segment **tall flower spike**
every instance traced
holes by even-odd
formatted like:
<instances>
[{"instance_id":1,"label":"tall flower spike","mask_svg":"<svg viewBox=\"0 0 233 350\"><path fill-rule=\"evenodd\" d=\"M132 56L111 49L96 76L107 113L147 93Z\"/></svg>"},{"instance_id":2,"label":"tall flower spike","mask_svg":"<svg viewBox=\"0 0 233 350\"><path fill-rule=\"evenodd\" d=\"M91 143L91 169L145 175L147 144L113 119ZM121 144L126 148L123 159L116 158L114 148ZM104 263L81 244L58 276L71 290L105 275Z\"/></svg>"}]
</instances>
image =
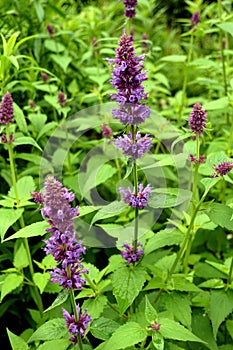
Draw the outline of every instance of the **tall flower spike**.
<instances>
[{"instance_id":1,"label":"tall flower spike","mask_svg":"<svg viewBox=\"0 0 233 350\"><path fill-rule=\"evenodd\" d=\"M124 15L129 18L133 18L136 14L136 12L137 0L123 0L125 8L125 10Z\"/></svg>"},{"instance_id":2,"label":"tall flower spike","mask_svg":"<svg viewBox=\"0 0 233 350\"><path fill-rule=\"evenodd\" d=\"M13 101L11 94L8 92L6 92L2 99L1 105L0 108L0 124L4 124L7 125L14 122L13 117L14 119Z\"/></svg>"},{"instance_id":3,"label":"tall flower spike","mask_svg":"<svg viewBox=\"0 0 233 350\"><path fill-rule=\"evenodd\" d=\"M207 119L206 116L206 112L203 108L201 104L197 102L193 107L192 112L191 110L189 122L191 132L195 133L197 135L202 135L206 126Z\"/></svg>"},{"instance_id":4,"label":"tall flower spike","mask_svg":"<svg viewBox=\"0 0 233 350\"><path fill-rule=\"evenodd\" d=\"M110 99L115 99L120 106L120 109L113 109L113 117L120 120L124 124L138 124L143 123L150 114L150 110L141 102L143 99L147 99L147 95L144 91L143 81L147 80L147 75L143 72L144 64L143 65L144 55L139 56L135 56L135 50L133 46L134 41L132 36L127 36L126 32L124 31L119 43L120 47L116 49L116 59L108 59L109 63L115 63L113 69L111 82L113 87L117 89L117 94L112 94Z\"/></svg>"}]
</instances>

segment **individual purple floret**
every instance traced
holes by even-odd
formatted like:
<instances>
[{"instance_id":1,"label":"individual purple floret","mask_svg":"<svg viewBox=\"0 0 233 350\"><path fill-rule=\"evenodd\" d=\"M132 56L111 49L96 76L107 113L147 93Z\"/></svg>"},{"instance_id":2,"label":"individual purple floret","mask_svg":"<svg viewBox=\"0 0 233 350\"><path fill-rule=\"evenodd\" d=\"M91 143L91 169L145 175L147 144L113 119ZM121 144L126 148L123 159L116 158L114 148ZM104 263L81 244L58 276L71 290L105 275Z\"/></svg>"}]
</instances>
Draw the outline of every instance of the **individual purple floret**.
<instances>
[{"instance_id":1,"label":"individual purple floret","mask_svg":"<svg viewBox=\"0 0 233 350\"><path fill-rule=\"evenodd\" d=\"M134 244L131 246L129 246L126 242L124 245L123 243L123 248L125 248L125 250L122 250L120 251L122 258L126 260L128 264L137 262L144 253L144 250L142 249L137 249L135 253L134 250ZM139 241L137 244L137 247L141 247L142 245Z\"/></svg>"},{"instance_id":2,"label":"individual purple floret","mask_svg":"<svg viewBox=\"0 0 233 350\"><path fill-rule=\"evenodd\" d=\"M215 173L211 175L211 178L214 178L218 176L223 176L225 175L233 169L233 162L224 162L217 165L218 166L213 166L213 168L215 171Z\"/></svg>"},{"instance_id":3,"label":"individual purple floret","mask_svg":"<svg viewBox=\"0 0 233 350\"><path fill-rule=\"evenodd\" d=\"M189 158L191 163L202 164L205 162L205 155L200 155L200 156L198 160L194 155L190 154L189 153Z\"/></svg>"},{"instance_id":4,"label":"individual purple floret","mask_svg":"<svg viewBox=\"0 0 233 350\"><path fill-rule=\"evenodd\" d=\"M117 149L121 148L124 155L130 156L133 159L137 159L142 157L144 153L149 152L152 145L152 139L147 137L150 135L146 134L145 136L141 137L141 135L139 131L138 131L136 135L135 140L132 139L132 133L130 132L129 131L128 136L126 135L122 136L124 137L119 137L115 140L115 144Z\"/></svg>"},{"instance_id":5,"label":"individual purple floret","mask_svg":"<svg viewBox=\"0 0 233 350\"><path fill-rule=\"evenodd\" d=\"M198 10L194 12L191 18L190 22L191 26L196 26L200 21L200 14Z\"/></svg>"},{"instance_id":6,"label":"individual purple floret","mask_svg":"<svg viewBox=\"0 0 233 350\"><path fill-rule=\"evenodd\" d=\"M40 205L44 204L43 203L43 196L42 192L32 192L30 193L35 203L36 203Z\"/></svg>"},{"instance_id":7,"label":"individual purple floret","mask_svg":"<svg viewBox=\"0 0 233 350\"><path fill-rule=\"evenodd\" d=\"M85 333L85 332L88 327L88 324L92 321L91 316L87 314L87 310L84 310L83 314L81 314L79 305L76 305L77 312L78 316L78 321L75 321L75 317L74 315L70 315L67 310L63 309L63 317L65 318L66 322L66 327L68 328L68 332L73 335L72 336L69 340L75 344L77 343L77 337L79 333L83 338Z\"/></svg>"},{"instance_id":8,"label":"individual purple floret","mask_svg":"<svg viewBox=\"0 0 233 350\"><path fill-rule=\"evenodd\" d=\"M1 105L0 108L0 124L8 125L9 123L13 123L14 121L14 115L13 104L13 100L11 94L8 92L6 92L2 99Z\"/></svg>"},{"instance_id":9,"label":"individual purple floret","mask_svg":"<svg viewBox=\"0 0 233 350\"><path fill-rule=\"evenodd\" d=\"M125 8L125 10L124 15L129 18L133 18L136 14L136 12L137 0L123 0Z\"/></svg>"},{"instance_id":10,"label":"individual purple floret","mask_svg":"<svg viewBox=\"0 0 233 350\"><path fill-rule=\"evenodd\" d=\"M111 128L104 124L103 124L101 128L102 132L104 138L111 138L111 137L113 134L113 132Z\"/></svg>"},{"instance_id":11,"label":"individual purple floret","mask_svg":"<svg viewBox=\"0 0 233 350\"><path fill-rule=\"evenodd\" d=\"M202 135L206 126L207 119L206 116L206 112L203 108L201 104L197 102L193 107L192 112L191 110L189 122L191 132L195 133L197 135Z\"/></svg>"},{"instance_id":12,"label":"individual purple floret","mask_svg":"<svg viewBox=\"0 0 233 350\"><path fill-rule=\"evenodd\" d=\"M148 184L143 190L143 185L141 184L138 185L138 191L136 196L135 191L131 191L130 187L126 188L128 189L120 187L119 190L120 194L123 194L123 201L134 208L137 208L142 209L147 205L148 201L149 194L151 194L151 186Z\"/></svg>"},{"instance_id":13,"label":"individual purple floret","mask_svg":"<svg viewBox=\"0 0 233 350\"><path fill-rule=\"evenodd\" d=\"M153 322L155 323L148 327L149 328L150 328L157 332L160 330L161 324L159 324L155 322Z\"/></svg>"}]
</instances>

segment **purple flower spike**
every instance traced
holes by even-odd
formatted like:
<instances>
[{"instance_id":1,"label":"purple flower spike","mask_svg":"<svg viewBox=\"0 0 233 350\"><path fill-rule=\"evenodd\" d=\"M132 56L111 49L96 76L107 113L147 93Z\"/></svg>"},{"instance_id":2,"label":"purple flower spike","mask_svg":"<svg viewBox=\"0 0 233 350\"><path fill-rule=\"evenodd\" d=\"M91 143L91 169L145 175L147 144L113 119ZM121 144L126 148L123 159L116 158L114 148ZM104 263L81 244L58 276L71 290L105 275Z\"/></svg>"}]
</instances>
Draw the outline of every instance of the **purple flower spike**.
<instances>
[{"instance_id":1,"label":"purple flower spike","mask_svg":"<svg viewBox=\"0 0 233 350\"><path fill-rule=\"evenodd\" d=\"M125 8L125 10L124 15L129 18L133 18L136 14L136 12L137 0L123 0Z\"/></svg>"},{"instance_id":2,"label":"purple flower spike","mask_svg":"<svg viewBox=\"0 0 233 350\"><path fill-rule=\"evenodd\" d=\"M213 178L214 178L218 176L223 176L225 175L233 169L233 162L224 162L217 165L218 166L213 166L213 168L215 171L215 173L210 176Z\"/></svg>"},{"instance_id":3,"label":"purple flower spike","mask_svg":"<svg viewBox=\"0 0 233 350\"><path fill-rule=\"evenodd\" d=\"M125 248L125 250L121 250L120 252L123 259L125 259L128 264L137 262L144 253L144 250L142 249L137 249L135 253L134 252L134 244L131 246L129 246L126 242L124 245L123 243L123 248ZM137 244L137 247L141 247L142 245L139 241Z\"/></svg>"},{"instance_id":4,"label":"purple flower spike","mask_svg":"<svg viewBox=\"0 0 233 350\"><path fill-rule=\"evenodd\" d=\"M0 124L4 124L7 125L14 122L13 117L14 119L13 101L11 94L8 92L6 92L2 99L1 105L0 108Z\"/></svg>"},{"instance_id":5,"label":"purple flower spike","mask_svg":"<svg viewBox=\"0 0 233 350\"><path fill-rule=\"evenodd\" d=\"M152 186L148 185L143 189L143 185L139 183L138 187L138 191L137 196L134 191L130 191L132 190L128 187L127 189L120 187L119 190L120 194L123 194L123 201L134 208L137 208L142 209L147 205L148 201L149 194L151 194L151 187Z\"/></svg>"},{"instance_id":6,"label":"purple flower spike","mask_svg":"<svg viewBox=\"0 0 233 350\"><path fill-rule=\"evenodd\" d=\"M197 102L193 107L193 109L190 114L190 116L189 123L191 132L195 133L197 135L202 135L206 126L207 119L206 116L206 112L203 108L201 104Z\"/></svg>"},{"instance_id":7,"label":"purple flower spike","mask_svg":"<svg viewBox=\"0 0 233 350\"><path fill-rule=\"evenodd\" d=\"M143 158L142 157L144 153L149 152L152 145L152 139L147 137L150 135L146 134L145 136L141 137L141 135L139 131L138 131L135 138L135 142L132 138L132 136L131 131L128 135L124 135L124 137L119 137L115 142L117 149L121 148L124 154L129 156L133 159Z\"/></svg>"},{"instance_id":8,"label":"purple flower spike","mask_svg":"<svg viewBox=\"0 0 233 350\"><path fill-rule=\"evenodd\" d=\"M85 332L88 327L88 325L92 320L90 316L91 315L88 315L86 310L84 310L83 314L80 313L80 309L79 305L76 305L77 312L78 316L78 321L75 321L75 316L68 313L67 310L63 309L63 317L65 318L66 322L66 327L68 328L68 332L73 335L72 336L69 340L75 344L77 343L77 337L79 333L83 338L85 333Z\"/></svg>"}]
</instances>

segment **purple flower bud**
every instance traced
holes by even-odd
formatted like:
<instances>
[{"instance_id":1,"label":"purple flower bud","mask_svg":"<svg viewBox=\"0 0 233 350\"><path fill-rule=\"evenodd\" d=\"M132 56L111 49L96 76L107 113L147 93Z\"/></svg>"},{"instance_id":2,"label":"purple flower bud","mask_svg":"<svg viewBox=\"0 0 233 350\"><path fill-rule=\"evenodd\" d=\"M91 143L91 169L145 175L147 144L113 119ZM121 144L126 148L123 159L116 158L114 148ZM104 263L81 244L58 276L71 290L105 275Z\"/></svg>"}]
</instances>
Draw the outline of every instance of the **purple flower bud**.
<instances>
[{"instance_id":1,"label":"purple flower bud","mask_svg":"<svg viewBox=\"0 0 233 350\"><path fill-rule=\"evenodd\" d=\"M130 187L127 188L127 189L120 187L119 190L120 194L123 194L123 201L134 208L137 208L142 209L147 205L148 201L149 194L151 194L151 186L148 184L143 190L143 185L141 184L138 185L138 191L136 195L135 191L131 191Z\"/></svg>"},{"instance_id":2,"label":"purple flower bud","mask_svg":"<svg viewBox=\"0 0 233 350\"><path fill-rule=\"evenodd\" d=\"M70 315L67 311L68 310L63 309L63 317L65 318L66 322L66 327L68 328L68 332L73 335L69 340L75 344L77 344L77 337L79 333L83 338L85 333L85 332L88 327L88 324L92 321L91 316L87 314L87 310L84 310L83 314L81 314L81 312L79 304L77 304L76 307L78 316L78 320L76 321L74 315Z\"/></svg>"},{"instance_id":3,"label":"purple flower bud","mask_svg":"<svg viewBox=\"0 0 233 350\"><path fill-rule=\"evenodd\" d=\"M205 155L200 155L199 159L197 159L194 155L190 154L189 153L189 158L191 163L196 163L201 164L205 162Z\"/></svg>"},{"instance_id":4,"label":"purple flower bud","mask_svg":"<svg viewBox=\"0 0 233 350\"><path fill-rule=\"evenodd\" d=\"M159 324L155 322L153 322L155 323L147 328L150 328L157 332L160 330L161 324Z\"/></svg>"},{"instance_id":5,"label":"purple flower bud","mask_svg":"<svg viewBox=\"0 0 233 350\"><path fill-rule=\"evenodd\" d=\"M47 74L43 72L42 71L41 76L42 80L45 82L46 82L50 79L49 78L48 74Z\"/></svg>"},{"instance_id":6,"label":"purple flower bud","mask_svg":"<svg viewBox=\"0 0 233 350\"><path fill-rule=\"evenodd\" d=\"M40 192L30 192L31 195L34 201L35 202L40 205L44 204L43 203L43 194Z\"/></svg>"},{"instance_id":7,"label":"purple flower bud","mask_svg":"<svg viewBox=\"0 0 233 350\"><path fill-rule=\"evenodd\" d=\"M112 138L110 137L114 134L113 133L112 129L104 124L102 126L102 133L105 138Z\"/></svg>"},{"instance_id":8,"label":"purple flower bud","mask_svg":"<svg viewBox=\"0 0 233 350\"><path fill-rule=\"evenodd\" d=\"M129 246L127 243L123 244L123 248L125 248L125 250L122 250L120 251L122 258L126 260L127 264L134 263L138 261L139 261L140 257L144 254L144 250L142 249L137 249L135 253L134 250L134 243L133 241L132 246ZM141 247L142 245L139 241L137 244L137 247Z\"/></svg>"},{"instance_id":9,"label":"purple flower bud","mask_svg":"<svg viewBox=\"0 0 233 350\"><path fill-rule=\"evenodd\" d=\"M52 25L48 24L46 27L49 34L52 39L53 37L54 31L54 27Z\"/></svg>"},{"instance_id":10,"label":"purple flower bud","mask_svg":"<svg viewBox=\"0 0 233 350\"><path fill-rule=\"evenodd\" d=\"M8 92L6 92L2 99L1 105L0 108L0 124L4 124L7 125L14 122L13 117L14 119L13 101L11 94Z\"/></svg>"},{"instance_id":11,"label":"purple flower bud","mask_svg":"<svg viewBox=\"0 0 233 350\"><path fill-rule=\"evenodd\" d=\"M65 95L62 91L59 91L58 96L58 103L59 103L61 107L65 107L67 102Z\"/></svg>"},{"instance_id":12,"label":"purple flower bud","mask_svg":"<svg viewBox=\"0 0 233 350\"><path fill-rule=\"evenodd\" d=\"M197 135L202 135L206 126L207 119L206 116L206 112L203 108L201 104L197 102L193 107L192 112L191 110L189 122L191 132L195 133Z\"/></svg>"},{"instance_id":13,"label":"purple flower bud","mask_svg":"<svg viewBox=\"0 0 233 350\"><path fill-rule=\"evenodd\" d=\"M198 10L194 12L191 18L190 22L191 26L196 26L200 21L200 14Z\"/></svg>"},{"instance_id":14,"label":"purple flower bud","mask_svg":"<svg viewBox=\"0 0 233 350\"><path fill-rule=\"evenodd\" d=\"M224 162L217 165L218 166L213 166L213 168L215 171L215 173L210 176L213 178L220 176L224 176L225 175L233 169L233 162Z\"/></svg>"},{"instance_id":15,"label":"purple flower bud","mask_svg":"<svg viewBox=\"0 0 233 350\"><path fill-rule=\"evenodd\" d=\"M9 141L7 138L6 134L2 134L0 138L0 139L2 143L6 143L10 144L8 143L13 143L15 140L14 136L12 135L14 134L10 134L9 137Z\"/></svg>"},{"instance_id":16,"label":"purple flower bud","mask_svg":"<svg viewBox=\"0 0 233 350\"><path fill-rule=\"evenodd\" d=\"M127 135L122 136L124 137L119 137L115 140L115 144L118 150L121 147L123 154L130 156L133 159L143 158L142 157L144 153L149 152L152 145L152 139L147 137L150 135L146 134L145 136L141 137L141 135L139 131L138 131L136 135L135 140L132 139L132 135L131 132Z\"/></svg>"},{"instance_id":17,"label":"purple flower bud","mask_svg":"<svg viewBox=\"0 0 233 350\"><path fill-rule=\"evenodd\" d=\"M29 106L31 109L35 109L36 107L36 103L32 100L30 98L29 102Z\"/></svg>"}]
</instances>

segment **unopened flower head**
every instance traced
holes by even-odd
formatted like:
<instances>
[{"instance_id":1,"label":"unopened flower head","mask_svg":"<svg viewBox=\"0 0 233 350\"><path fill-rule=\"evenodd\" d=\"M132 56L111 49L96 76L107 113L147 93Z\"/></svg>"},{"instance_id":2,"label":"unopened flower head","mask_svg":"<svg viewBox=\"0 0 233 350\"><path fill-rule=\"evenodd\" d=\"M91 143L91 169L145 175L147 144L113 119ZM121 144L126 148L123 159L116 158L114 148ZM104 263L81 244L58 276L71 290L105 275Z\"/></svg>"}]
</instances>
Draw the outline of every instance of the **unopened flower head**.
<instances>
[{"instance_id":1,"label":"unopened flower head","mask_svg":"<svg viewBox=\"0 0 233 350\"><path fill-rule=\"evenodd\" d=\"M192 132L197 135L202 135L206 126L207 119L206 116L206 112L203 108L201 104L197 102L193 107L192 112L191 110L189 122L191 132Z\"/></svg>"},{"instance_id":2,"label":"unopened flower head","mask_svg":"<svg viewBox=\"0 0 233 350\"><path fill-rule=\"evenodd\" d=\"M196 26L200 21L200 14L198 10L194 12L191 18L190 22L191 26Z\"/></svg>"},{"instance_id":3,"label":"unopened flower head","mask_svg":"<svg viewBox=\"0 0 233 350\"><path fill-rule=\"evenodd\" d=\"M142 137L139 131L138 131L135 137L135 140L132 139L132 135L131 131L128 135L124 135L123 137L118 137L115 142L116 147L117 149L121 148L124 155L126 155L132 158L132 159L136 159L140 158L145 154L143 153L149 152L152 145L152 139L148 137L150 135L146 134L146 135Z\"/></svg>"},{"instance_id":4,"label":"unopened flower head","mask_svg":"<svg viewBox=\"0 0 233 350\"><path fill-rule=\"evenodd\" d=\"M143 185L141 184L139 184L137 194L128 187L127 189L125 188L120 187L119 190L120 194L124 195L123 196L123 201L134 208L137 208L142 209L146 206L147 206L149 194L151 194L151 186L148 184L143 190Z\"/></svg>"},{"instance_id":5,"label":"unopened flower head","mask_svg":"<svg viewBox=\"0 0 233 350\"><path fill-rule=\"evenodd\" d=\"M160 330L161 324L159 324L155 322L150 326L148 328L152 329L157 332Z\"/></svg>"},{"instance_id":6,"label":"unopened flower head","mask_svg":"<svg viewBox=\"0 0 233 350\"><path fill-rule=\"evenodd\" d=\"M103 124L101 128L102 129L102 133L104 138L111 138L111 137L113 134L113 132L111 128L104 124Z\"/></svg>"},{"instance_id":7,"label":"unopened flower head","mask_svg":"<svg viewBox=\"0 0 233 350\"><path fill-rule=\"evenodd\" d=\"M8 92L6 92L2 99L1 105L0 108L0 124L8 125L9 123L13 123L14 121L14 115L13 104L13 100L11 94Z\"/></svg>"},{"instance_id":8,"label":"unopened flower head","mask_svg":"<svg viewBox=\"0 0 233 350\"><path fill-rule=\"evenodd\" d=\"M58 94L58 102L60 106L64 108L66 106L67 100L65 94L61 91L59 91Z\"/></svg>"},{"instance_id":9,"label":"unopened flower head","mask_svg":"<svg viewBox=\"0 0 233 350\"><path fill-rule=\"evenodd\" d=\"M85 332L88 327L88 324L92 321L91 316L87 314L87 310L85 310L81 315L81 312L79 304L76 306L78 317L78 321L75 320L75 316L74 315L70 315L67 310L63 309L63 317L65 318L66 322L66 326L68 330L68 332L73 335L72 336L69 340L75 344L77 343L77 337L79 333L83 338L85 333Z\"/></svg>"},{"instance_id":10,"label":"unopened flower head","mask_svg":"<svg viewBox=\"0 0 233 350\"><path fill-rule=\"evenodd\" d=\"M133 18L136 14L136 12L137 0L123 0L125 8L125 10L124 15L129 18Z\"/></svg>"},{"instance_id":11,"label":"unopened flower head","mask_svg":"<svg viewBox=\"0 0 233 350\"><path fill-rule=\"evenodd\" d=\"M13 143L15 140L14 136L12 135L14 134L10 134L9 137L9 139L8 139L6 134L2 134L0 138L1 142L2 143L6 143L10 144L8 143Z\"/></svg>"},{"instance_id":12,"label":"unopened flower head","mask_svg":"<svg viewBox=\"0 0 233 350\"><path fill-rule=\"evenodd\" d=\"M200 155L198 160L193 154L189 154L189 158L191 163L201 164L205 162L205 155Z\"/></svg>"},{"instance_id":13,"label":"unopened flower head","mask_svg":"<svg viewBox=\"0 0 233 350\"><path fill-rule=\"evenodd\" d=\"M228 161L230 162L225 162L221 163L216 166L213 166L214 171L215 170L214 174L211 175L212 178L214 178L218 176L223 176L230 172L233 168L233 162Z\"/></svg>"},{"instance_id":14,"label":"unopened flower head","mask_svg":"<svg viewBox=\"0 0 233 350\"><path fill-rule=\"evenodd\" d=\"M134 263L140 260L140 257L144 254L144 250L142 249L138 249L138 247L140 247L143 245L139 242L137 243L137 249L135 253L134 250L134 244L131 245L133 246L128 245L127 243L123 244L123 248L125 249L120 251L120 252L123 259L125 259L128 264L133 263Z\"/></svg>"}]
</instances>

